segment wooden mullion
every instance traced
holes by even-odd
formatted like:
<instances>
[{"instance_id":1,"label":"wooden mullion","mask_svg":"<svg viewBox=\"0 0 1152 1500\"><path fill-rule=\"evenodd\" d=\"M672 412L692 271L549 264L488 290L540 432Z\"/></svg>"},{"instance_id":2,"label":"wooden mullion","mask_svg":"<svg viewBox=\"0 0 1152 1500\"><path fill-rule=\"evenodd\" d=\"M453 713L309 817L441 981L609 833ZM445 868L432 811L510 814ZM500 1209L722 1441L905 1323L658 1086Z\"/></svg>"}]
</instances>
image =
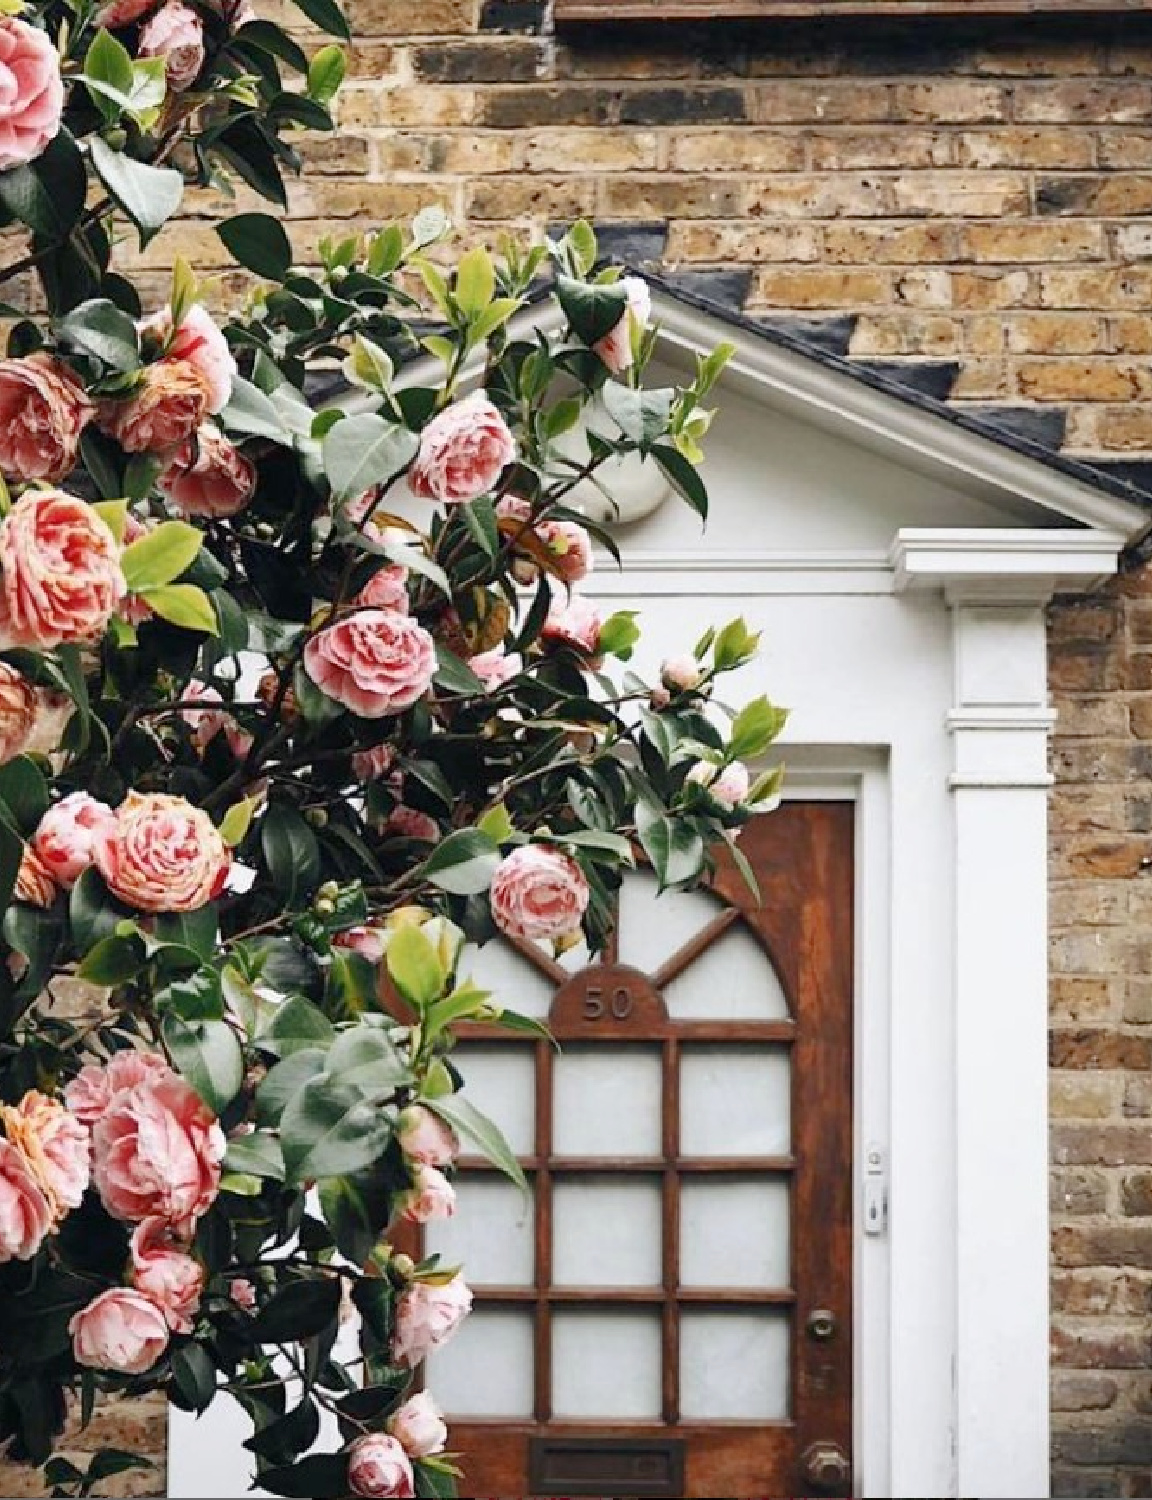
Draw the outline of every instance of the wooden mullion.
<instances>
[{"instance_id":1,"label":"wooden mullion","mask_svg":"<svg viewBox=\"0 0 1152 1500\"><path fill-rule=\"evenodd\" d=\"M665 1040L663 1051L662 1143L665 1160L663 1179L663 1225L662 1268L665 1297L662 1314L662 1397L664 1422L674 1424L679 1420L680 1404L679 1308L677 1302L680 1279L680 1177L676 1166L680 1149L680 1112L679 1045L674 1037Z\"/></svg>"},{"instance_id":2,"label":"wooden mullion","mask_svg":"<svg viewBox=\"0 0 1152 1500\"><path fill-rule=\"evenodd\" d=\"M582 1306L663 1305L668 1299L665 1287L595 1286L554 1287L543 1290L532 1287L494 1284L472 1288L477 1303L506 1304L539 1304L549 1307L559 1305ZM675 1295L682 1303L703 1306L760 1308L777 1306L790 1307L796 1302L797 1294L793 1288L772 1288L680 1287Z\"/></svg>"},{"instance_id":3,"label":"wooden mullion","mask_svg":"<svg viewBox=\"0 0 1152 1500\"><path fill-rule=\"evenodd\" d=\"M683 972L739 920L741 914L734 908L723 909L702 928L685 944L674 952L657 970L652 976L652 982L656 989L661 990Z\"/></svg>"},{"instance_id":4,"label":"wooden mullion","mask_svg":"<svg viewBox=\"0 0 1152 1500\"><path fill-rule=\"evenodd\" d=\"M566 1157L541 1158L537 1156L518 1157L519 1164L526 1173L545 1171L552 1177L568 1174L593 1173L606 1176L621 1175L658 1175L663 1168L672 1169L682 1175L788 1175L796 1170L796 1158L791 1156L761 1156L672 1158L662 1162L660 1158ZM476 1157L461 1157L458 1164L460 1171L483 1173L502 1171L487 1159Z\"/></svg>"},{"instance_id":5,"label":"wooden mullion","mask_svg":"<svg viewBox=\"0 0 1152 1500\"><path fill-rule=\"evenodd\" d=\"M678 20L764 19L848 17L907 17L915 19L980 15L1079 14L1118 13L1135 16L1152 10L1152 0L556 0L555 18L558 23L649 20L662 23Z\"/></svg>"},{"instance_id":6,"label":"wooden mullion","mask_svg":"<svg viewBox=\"0 0 1152 1500\"><path fill-rule=\"evenodd\" d=\"M552 1048L549 1042L540 1039L536 1044L536 1113L535 1222L536 1244L535 1254L534 1371L534 1411L536 1422L546 1423L552 1415L551 1309L548 1294L551 1287L553 1270L553 1237L552 1178L549 1166L553 1135L553 1081Z\"/></svg>"}]
</instances>

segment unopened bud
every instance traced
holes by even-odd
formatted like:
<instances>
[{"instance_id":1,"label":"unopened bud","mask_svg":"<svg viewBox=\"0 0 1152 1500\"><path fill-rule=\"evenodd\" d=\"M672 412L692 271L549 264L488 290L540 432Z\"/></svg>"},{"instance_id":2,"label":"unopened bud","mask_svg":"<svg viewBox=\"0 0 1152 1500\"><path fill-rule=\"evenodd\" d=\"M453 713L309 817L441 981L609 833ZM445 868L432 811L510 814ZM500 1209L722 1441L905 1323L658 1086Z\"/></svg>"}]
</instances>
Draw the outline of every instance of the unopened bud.
<instances>
[{"instance_id":1,"label":"unopened bud","mask_svg":"<svg viewBox=\"0 0 1152 1500\"><path fill-rule=\"evenodd\" d=\"M397 1276L405 1280L410 1279L415 1270L415 1263L409 1255L402 1252L393 1255L390 1262L390 1267Z\"/></svg>"}]
</instances>

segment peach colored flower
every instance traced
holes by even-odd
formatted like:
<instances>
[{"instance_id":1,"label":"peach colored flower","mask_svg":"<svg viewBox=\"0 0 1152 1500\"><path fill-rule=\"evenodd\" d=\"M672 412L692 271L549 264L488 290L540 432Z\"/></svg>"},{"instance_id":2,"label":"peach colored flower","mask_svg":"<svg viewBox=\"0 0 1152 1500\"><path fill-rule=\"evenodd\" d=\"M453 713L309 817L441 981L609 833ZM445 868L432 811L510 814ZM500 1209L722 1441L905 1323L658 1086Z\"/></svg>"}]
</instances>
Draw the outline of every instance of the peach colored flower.
<instances>
[{"instance_id":1,"label":"peach colored flower","mask_svg":"<svg viewBox=\"0 0 1152 1500\"><path fill-rule=\"evenodd\" d=\"M651 313L651 296L647 284L636 276L623 276L617 284L625 290L627 301L620 318L612 329L592 345L594 351L613 374L623 373L633 365L632 333L633 326L642 330L647 327Z\"/></svg>"},{"instance_id":2,"label":"peach colored flower","mask_svg":"<svg viewBox=\"0 0 1152 1500\"><path fill-rule=\"evenodd\" d=\"M58 1225L72 1209L78 1207L89 1184L91 1149L89 1131L58 1101L34 1089L26 1092L17 1106L0 1106L0 1119L6 1139L22 1156L28 1169L48 1203L54 1225Z\"/></svg>"},{"instance_id":3,"label":"peach colored flower","mask_svg":"<svg viewBox=\"0 0 1152 1500\"><path fill-rule=\"evenodd\" d=\"M117 29L131 24L147 14L156 4L158 0L109 0L99 8L94 18L97 25L110 29Z\"/></svg>"},{"instance_id":4,"label":"peach colored flower","mask_svg":"<svg viewBox=\"0 0 1152 1500\"><path fill-rule=\"evenodd\" d=\"M199 754L203 755L212 741L218 734L223 733L233 757L240 760L246 757L253 744L253 735L242 729L234 717L222 706L224 701L216 688L193 678L186 686L180 696L184 699L206 704L205 708L193 707L181 710L181 718L191 729L192 743Z\"/></svg>"},{"instance_id":5,"label":"peach colored flower","mask_svg":"<svg viewBox=\"0 0 1152 1500\"><path fill-rule=\"evenodd\" d=\"M503 859L493 875L490 890L490 901L494 923L507 935L523 939L540 940L564 937L578 929L590 898L588 882L576 861L559 850L539 844L528 844L515 849Z\"/></svg>"},{"instance_id":6,"label":"peach colored flower","mask_svg":"<svg viewBox=\"0 0 1152 1500\"><path fill-rule=\"evenodd\" d=\"M398 804L388 815L384 823L384 832L393 834L399 837L426 842L436 842L440 836L440 828L436 821L426 813L403 804Z\"/></svg>"},{"instance_id":7,"label":"peach colored flower","mask_svg":"<svg viewBox=\"0 0 1152 1500\"><path fill-rule=\"evenodd\" d=\"M174 453L156 483L176 508L188 515L221 518L231 517L244 509L255 494L257 475L255 465L210 422L206 423Z\"/></svg>"},{"instance_id":8,"label":"peach colored flower","mask_svg":"<svg viewBox=\"0 0 1152 1500\"><path fill-rule=\"evenodd\" d=\"M518 530L531 521L533 514L533 507L531 503L519 496L508 495L500 498L495 507L495 513L498 519L510 523Z\"/></svg>"},{"instance_id":9,"label":"peach colored flower","mask_svg":"<svg viewBox=\"0 0 1152 1500\"><path fill-rule=\"evenodd\" d=\"M685 779L687 783L695 784L705 788L709 796L723 809L731 811L747 799L750 787L750 775L741 761L734 761L721 770L708 761L698 761L689 771Z\"/></svg>"},{"instance_id":10,"label":"peach colored flower","mask_svg":"<svg viewBox=\"0 0 1152 1500\"><path fill-rule=\"evenodd\" d=\"M163 56L166 60L165 76L169 88L174 92L181 92L191 87L203 65L205 54L203 24L198 14L179 0L170 0L142 26L137 53L142 57Z\"/></svg>"},{"instance_id":11,"label":"peach colored flower","mask_svg":"<svg viewBox=\"0 0 1152 1500\"><path fill-rule=\"evenodd\" d=\"M404 1109L398 1117L396 1139L405 1158L411 1163L442 1168L455 1161L460 1149L460 1143L453 1128L424 1105L414 1104Z\"/></svg>"},{"instance_id":12,"label":"peach colored flower","mask_svg":"<svg viewBox=\"0 0 1152 1500\"><path fill-rule=\"evenodd\" d=\"M115 1218L136 1222L156 1215L180 1234L190 1233L196 1221L208 1210L217 1195L226 1143L222 1129L206 1103L184 1080L170 1071L147 1078L133 1089L118 1094L93 1129L93 1178L106 1210Z\"/></svg>"},{"instance_id":13,"label":"peach colored flower","mask_svg":"<svg viewBox=\"0 0 1152 1500\"><path fill-rule=\"evenodd\" d=\"M199 303L191 305L178 327L173 333L171 309L166 306L139 324L142 341L157 340L163 349L164 362L189 363L197 370L206 385L208 396L208 411L214 415L220 412L230 399L232 383L238 372L236 363L226 339L206 309Z\"/></svg>"},{"instance_id":14,"label":"peach colored flower","mask_svg":"<svg viewBox=\"0 0 1152 1500\"><path fill-rule=\"evenodd\" d=\"M142 1083L156 1080L161 1076L176 1077L160 1055L129 1049L114 1053L106 1065L86 1064L64 1089L64 1098L68 1109L83 1124L91 1126L123 1095Z\"/></svg>"},{"instance_id":15,"label":"peach colored flower","mask_svg":"<svg viewBox=\"0 0 1152 1500\"><path fill-rule=\"evenodd\" d=\"M667 689L679 691L691 691L699 685L703 675L700 665L692 655L684 655L666 659L662 664L660 671L661 681Z\"/></svg>"},{"instance_id":16,"label":"peach colored flower","mask_svg":"<svg viewBox=\"0 0 1152 1500\"><path fill-rule=\"evenodd\" d=\"M191 438L202 425L209 409L210 389L201 371L191 360L165 358L144 367L140 381L126 400L101 400L97 410L97 424L128 453L148 452L162 458L171 455Z\"/></svg>"},{"instance_id":17,"label":"peach colored flower","mask_svg":"<svg viewBox=\"0 0 1152 1500\"><path fill-rule=\"evenodd\" d=\"M598 610L584 596L574 595L564 604L558 597L554 598L541 630L541 640L570 646L587 655L594 656L598 648L602 623Z\"/></svg>"},{"instance_id":18,"label":"peach colored flower","mask_svg":"<svg viewBox=\"0 0 1152 1500\"><path fill-rule=\"evenodd\" d=\"M413 1471L408 1456L397 1438L385 1433L369 1433L356 1440L349 1449L348 1484L353 1494L373 1500L402 1500L415 1494Z\"/></svg>"},{"instance_id":19,"label":"peach colored flower","mask_svg":"<svg viewBox=\"0 0 1152 1500\"><path fill-rule=\"evenodd\" d=\"M115 814L109 806L83 791L77 791L66 796L44 814L32 838L32 847L57 884L69 890L93 860L92 848L94 833L115 823Z\"/></svg>"},{"instance_id":20,"label":"peach colored flower","mask_svg":"<svg viewBox=\"0 0 1152 1500\"><path fill-rule=\"evenodd\" d=\"M323 692L364 718L379 718L399 713L413 705L428 689L437 666L433 638L415 620L392 611L372 609L346 617L312 637L304 647L303 662L309 677Z\"/></svg>"},{"instance_id":21,"label":"peach colored flower","mask_svg":"<svg viewBox=\"0 0 1152 1500\"><path fill-rule=\"evenodd\" d=\"M64 101L64 93L58 54L47 32L6 14L0 18L0 170L7 170L30 162L40 156L59 130Z\"/></svg>"},{"instance_id":22,"label":"peach colored flower","mask_svg":"<svg viewBox=\"0 0 1152 1500\"><path fill-rule=\"evenodd\" d=\"M391 1434L396 1437L409 1455L414 1458L420 1458L444 1451L449 1433L442 1413L429 1392L422 1391L410 1397L393 1415L387 1423Z\"/></svg>"},{"instance_id":23,"label":"peach colored flower","mask_svg":"<svg viewBox=\"0 0 1152 1500\"><path fill-rule=\"evenodd\" d=\"M502 415L481 390L445 408L422 430L418 454L409 472L408 483L414 495L447 504L467 503L490 491L516 455L515 442Z\"/></svg>"},{"instance_id":24,"label":"peach colored flower","mask_svg":"<svg viewBox=\"0 0 1152 1500\"><path fill-rule=\"evenodd\" d=\"M351 759L352 771L359 780L367 782L381 779L390 771L395 759L395 750L390 744L384 743L356 752Z\"/></svg>"},{"instance_id":25,"label":"peach colored flower","mask_svg":"<svg viewBox=\"0 0 1152 1500\"><path fill-rule=\"evenodd\" d=\"M151 1217L142 1221L131 1234L130 1247L133 1286L160 1309L168 1326L173 1332L187 1334L192 1332L194 1314L198 1311L206 1277L204 1266L174 1240L169 1226L163 1218Z\"/></svg>"},{"instance_id":26,"label":"peach colored flower","mask_svg":"<svg viewBox=\"0 0 1152 1500\"><path fill-rule=\"evenodd\" d=\"M383 959L386 948L385 936L381 929L370 925L359 925L335 934L332 939L333 946L356 953L370 963L377 964Z\"/></svg>"},{"instance_id":27,"label":"peach colored flower","mask_svg":"<svg viewBox=\"0 0 1152 1500\"><path fill-rule=\"evenodd\" d=\"M116 1287L105 1291L73 1316L68 1326L73 1342L73 1353L78 1364L91 1368L128 1374L140 1374L151 1368L165 1351L169 1341L168 1328L162 1311L146 1296L130 1288Z\"/></svg>"},{"instance_id":28,"label":"peach colored flower","mask_svg":"<svg viewBox=\"0 0 1152 1500\"><path fill-rule=\"evenodd\" d=\"M52 875L32 845L25 845L22 854L13 890L13 899L44 909L52 906L57 894L57 888Z\"/></svg>"},{"instance_id":29,"label":"peach colored flower","mask_svg":"<svg viewBox=\"0 0 1152 1500\"><path fill-rule=\"evenodd\" d=\"M0 661L0 763L6 762L22 752L29 744L37 717L38 701L36 689L8 663Z\"/></svg>"},{"instance_id":30,"label":"peach colored flower","mask_svg":"<svg viewBox=\"0 0 1152 1500\"><path fill-rule=\"evenodd\" d=\"M6 1140L0 1138L0 1264L16 1259L28 1261L37 1253L54 1225L51 1206L36 1180L23 1153Z\"/></svg>"},{"instance_id":31,"label":"peach colored flower","mask_svg":"<svg viewBox=\"0 0 1152 1500\"><path fill-rule=\"evenodd\" d=\"M421 1224L437 1219L452 1217L455 1211L456 1197L453 1186L438 1168L416 1164L412 1169L413 1187L399 1196L398 1209L401 1218L407 1222Z\"/></svg>"},{"instance_id":32,"label":"peach colored flower","mask_svg":"<svg viewBox=\"0 0 1152 1500\"><path fill-rule=\"evenodd\" d=\"M131 791L116 811L115 825L98 833L94 841L95 864L112 892L135 909L157 912L193 912L220 894L228 875L231 857L209 815L178 796L159 793L141 794Z\"/></svg>"},{"instance_id":33,"label":"peach colored flower","mask_svg":"<svg viewBox=\"0 0 1152 1500\"><path fill-rule=\"evenodd\" d=\"M524 669L522 655L516 652L508 652L502 645L469 658L467 665L490 692L519 675Z\"/></svg>"},{"instance_id":34,"label":"peach colored flower","mask_svg":"<svg viewBox=\"0 0 1152 1500\"><path fill-rule=\"evenodd\" d=\"M586 530L576 523L563 520L544 520L536 528L537 535L550 554L553 571L565 582L570 585L580 582L593 571L594 561L591 540Z\"/></svg>"},{"instance_id":35,"label":"peach colored flower","mask_svg":"<svg viewBox=\"0 0 1152 1500\"><path fill-rule=\"evenodd\" d=\"M0 565L3 571L4 629L14 643L46 649L63 644L89 641L102 631L126 592L117 543L107 524L90 505L60 490L27 491L0 524Z\"/></svg>"},{"instance_id":36,"label":"peach colored flower","mask_svg":"<svg viewBox=\"0 0 1152 1500\"><path fill-rule=\"evenodd\" d=\"M394 610L404 614L408 614L410 603L407 588L408 570L401 565L389 564L378 570L355 598L354 603L359 606Z\"/></svg>"},{"instance_id":37,"label":"peach colored flower","mask_svg":"<svg viewBox=\"0 0 1152 1500\"><path fill-rule=\"evenodd\" d=\"M0 469L8 479L21 481L42 480L57 483L74 467L82 430L96 412L77 376L68 366L46 354L38 353L24 358L0 360Z\"/></svg>"},{"instance_id":38,"label":"peach colored flower","mask_svg":"<svg viewBox=\"0 0 1152 1500\"><path fill-rule=\"evenodd\" d=\"M392 1358L395 1363L412 1367L418 1364L431 1352L447 1342L472 1308L472 1292L458 1273L449 1282L439 1285L429 1282L417 1281L410 1283L397 1301L392 1346Z\"/></svg>"}]
</instances>

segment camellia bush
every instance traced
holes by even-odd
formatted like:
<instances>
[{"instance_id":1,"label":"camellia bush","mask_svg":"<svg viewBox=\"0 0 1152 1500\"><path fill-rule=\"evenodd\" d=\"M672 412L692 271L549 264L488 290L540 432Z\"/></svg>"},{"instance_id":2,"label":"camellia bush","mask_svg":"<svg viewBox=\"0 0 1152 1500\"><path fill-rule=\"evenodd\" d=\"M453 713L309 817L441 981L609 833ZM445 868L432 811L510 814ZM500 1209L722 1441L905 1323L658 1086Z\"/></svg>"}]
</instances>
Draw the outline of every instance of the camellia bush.
<instances>
[{"instance_id":1,"label":"camellia bush","mask_svg":"<svg viewBox=\"0 0 1152 1500\"><path fill-rule=\"evenodd\" d=\"M457 1471L444 1421L418 1370L470 1310L462 1268L398 1252L403 1227L452 1213L456 1156L478 1152L522 1180L498 1128L472 1105L453 1054L457 1022L540 1028L468 979L465 951L499 933L521 943L604 946L622 873L642 853L663 886L696 884L750 815L773 804L777 778L744 769L776 738L784 716L762 698L733 713L713 699L717 678L749 661L757 642L739 619L671 651L653 684L625 668L640 635L633 610L605 616L579 590L606 535L571 503L624 459L653 463L702 517L707 498L696 468L722 349L679 389L643 387L654 338L644 284L598 265L594 235L582 224L554 244L452 254L441 213L320 247L319 268L299 272L278 219L249 211L220 224L221 239L257 280L247 305L229 320L210 316L193 270L178 258L166 304L142 306L131 277L132 255L177 209L186 186L243 182L277 202L295 127L326 128L344 57L335 43L306 58L287 33L235 3L61 0L25 11L4 0L0 12L0 191L10 326L0 376L0 1433L9 1457L42 1466L55 1495L81 1495L137 1458L102 1450L84 1471L52 1451L73 1395L85 1419L99 1394L157 1391L196 1413L228 1391L251 1416L254 1474L265 1490L302 1497L452 1495ZM331 0L298 0L313 22L343 32ZM332 1354L342 1325L356 1356Z\"/></svg>"}]
</instances>

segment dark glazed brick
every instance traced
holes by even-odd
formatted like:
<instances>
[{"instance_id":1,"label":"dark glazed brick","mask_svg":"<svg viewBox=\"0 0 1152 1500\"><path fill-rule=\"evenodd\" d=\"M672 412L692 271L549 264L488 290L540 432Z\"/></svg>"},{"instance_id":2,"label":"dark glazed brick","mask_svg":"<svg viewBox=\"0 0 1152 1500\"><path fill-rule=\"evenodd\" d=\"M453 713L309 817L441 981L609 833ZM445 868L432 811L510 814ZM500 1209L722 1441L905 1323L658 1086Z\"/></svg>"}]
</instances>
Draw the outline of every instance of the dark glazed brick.
<instances>
[{"instance_id":1,"label":"dark glazed brick","mask_svg":"<svg viewBox=\"0 0 1152 1500\"><path fill-rule=\"evenodd\" d=\"M492 127L514 129L526 126L547 125L601 125L611 123L616 105L616 98L602 89L590 88L525 88L495 91L481 100L479 123Z\"/></svg>"},{"instance_id":2,"label":"dark glazed brick","mask_svg":"<svg viewBox=\"0 0 1152 1500\"><path fill-rule=\"evenodd\" d=\"M1063 444L1067 421L1067 413L1059 408L1035 408L1003 405L999 406L974 406L971 413L982 421L1053 451L1058 451Z\"/></svg>"},{"instance_id":3,"label":"dark glazed brick","mask_svg":"<svg viewBox=\"0 0 1152 1500\"><path fill-rule=\"evenodd\" d=\"M636 90L624 94L621 99L619 118L622 123L631 125L662 124L680 125L694 123L743 121L746 117L746 103L742 91L735 88L694 89L662 88Z\"/></svg>"},{"instance_id":4,"label":"dark glazed brick","mask_svg":"<svg viewBox=\"0 0 1152 1500\"><path fill-rule=\"evenodd\" d=\"M935 400L945 401L951 392L960 368L956 362L918 361L881 361L856 359L852 362L869 370L886 382L904 387Z\"/></svg>"},{"instance_id":5,"label":"dark glazed brick","mask_svg":"<svg viewBox=\"0 0 1152 1500\"><path fill-rule=\"evenodd\" d=\"M495 40L489 42L440 42L413 47L411 56L416 77L425 81L443 83L531 82L540 76L544 63L543 44L529 41Z\"/></svg>"},{"instance_id":6,"label":"dark glazed brick","mask_svg":"<svg viewBox=\"0 0 1152 1500\"><path fill-rule=\"evenodd\" d=\"M665 279L670 285L716 305L741 311L747 298L752 278L752 269L716 270L686 271L666 273Z\"/></svg>"},{"instance_id":7,"label":"dark glazed brick","mask_svg":"<svg viewBox=\"0 0 1152 1500\"><path fill-rule=\"evenodd\" d=\"M603 258L636 266L658 264L663 258L668 236L668 227L665 221L646 221L605 223L597 222L595 226L600 254Z\"/></svg>"},{"instance_id":8,"label":"dark glazed brick","mask_svg":"<svg viewBox=\"0 0 1152 1500\"><path fill-rule=\"evenodd\" d=\"M547 11L546 0L485 0L479 23L480 31L489 31L539 33L544 30Z\"/></svg>"},{"instance_id":9,"label":"dark glazed brick","mask_svg":"<svg viewBox=\"0 0 1152 1500\"><path fill-rule=\"evenodd\" d=\"M812 318L785 316L760 316L755 319L760 325L824 352L846 357L858 320L855 315L845 315Z\"/></svg>"}]
</instances>

